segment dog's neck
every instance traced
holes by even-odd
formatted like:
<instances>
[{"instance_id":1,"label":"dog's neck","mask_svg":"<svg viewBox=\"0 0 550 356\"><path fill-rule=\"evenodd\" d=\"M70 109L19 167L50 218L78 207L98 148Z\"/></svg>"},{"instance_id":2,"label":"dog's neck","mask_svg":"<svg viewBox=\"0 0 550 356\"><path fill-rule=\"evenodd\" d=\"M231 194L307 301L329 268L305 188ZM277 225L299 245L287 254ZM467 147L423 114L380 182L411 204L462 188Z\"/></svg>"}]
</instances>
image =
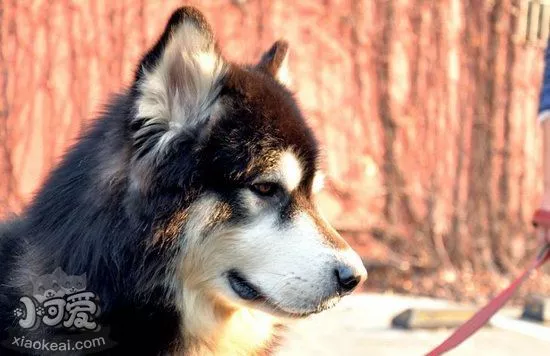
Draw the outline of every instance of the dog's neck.
<instances>
[{"instance_id":1,"label":"dog's neck","mask_svg":"<svg viewBox=\"0 0 550 356\"><path fill-rule=\"evenodd\" d=\"M217 302L205 296L198 293L186 291L182 299L183 304L179 304L182 309L183 354L191 356L208 355L256 355L265 353L274 337L278 319L272 316L260 311L243 307L238 308L225 305L221 302Z\"/></svg>"}]
</instances>

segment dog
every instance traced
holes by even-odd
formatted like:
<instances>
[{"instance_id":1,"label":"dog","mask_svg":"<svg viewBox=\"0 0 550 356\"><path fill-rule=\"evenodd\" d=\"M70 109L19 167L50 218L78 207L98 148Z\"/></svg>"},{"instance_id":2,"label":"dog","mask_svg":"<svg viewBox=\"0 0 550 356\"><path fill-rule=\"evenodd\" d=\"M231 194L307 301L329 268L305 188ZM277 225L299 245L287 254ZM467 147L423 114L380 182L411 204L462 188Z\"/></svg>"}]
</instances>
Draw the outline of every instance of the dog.
<instances>
[{"instance_id":1,"label":"dog","mask_svg":"<svg viewBox=\"0 0 550 356\"><path fill-rule=\"evenodd\" d=\"M64 276L86 276L82 284L98 304L97 308L88 308L87 325L107 328L114 345L106 354L167 355L252 355L271 352L280 324L329 309L366 279L366 271L360 258L320 214L314 204L315 194L321 185L318 143L288 88L288 43L280 39L253 65L238 65L225 59L204 16L193 7L182 7L173 13L157 43L142 57L131 85L113 99L52 172L25 211L0 226L0 329L4 340L24 316L27 320L31 311L22 312L23 307L39 305L23 297L33 276L50 275L60 267ZM61 332L64 327L48 328L43 325L26 333L23 342L35 335L47 339Z\"/></svg>"}]
</instances>

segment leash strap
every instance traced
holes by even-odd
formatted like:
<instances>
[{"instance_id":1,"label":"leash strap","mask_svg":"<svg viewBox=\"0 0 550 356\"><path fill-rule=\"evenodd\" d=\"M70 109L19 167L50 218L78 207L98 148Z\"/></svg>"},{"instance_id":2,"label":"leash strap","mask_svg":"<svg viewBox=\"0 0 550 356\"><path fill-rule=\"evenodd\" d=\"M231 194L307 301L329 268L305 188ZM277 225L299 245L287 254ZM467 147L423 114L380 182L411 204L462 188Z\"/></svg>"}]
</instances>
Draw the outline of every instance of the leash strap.
<instances>
[{"instance_id":1,"label":"leash strap","mask_svg":"<svg viewBox=\"0 0 550 356\"><path fill-rule=\"evenodd\" d=\"M550 244L546 243L528 269L526 270L518 277L505 289L480 310L465 323L457 329L442 343L425 356L437 356L449 351L459 345L486 324L490 319L511 297L532 271L537 269L550 259Z\"/></svg>"}]
</instances>

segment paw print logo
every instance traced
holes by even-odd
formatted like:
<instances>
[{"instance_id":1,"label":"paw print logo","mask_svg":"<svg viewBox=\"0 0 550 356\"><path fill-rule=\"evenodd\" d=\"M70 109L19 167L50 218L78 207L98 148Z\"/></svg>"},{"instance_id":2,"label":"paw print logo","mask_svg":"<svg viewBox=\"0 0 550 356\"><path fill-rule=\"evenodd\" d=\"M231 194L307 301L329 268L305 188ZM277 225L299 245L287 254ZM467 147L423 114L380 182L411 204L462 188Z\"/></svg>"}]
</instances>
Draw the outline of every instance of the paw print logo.
<instances>
[{"instance_id":1,"label":"paw print logo","mask_svg":"<svg viewBox=\"0 0 550 356\"><path fill-rule=\"evenodd\" d=\"M45 315L45 310L42 306L38 306L36 309L36 313L38 316L42 316Z\"/></svg>"},{"instance_id":2,"label":"paw print logo","mask_svg":"<svg viewBox=\"0 0 550 356\"><path fill-rule=\"evenodd\" d=\"M24 314L23 310L21 308L17 308L13 311L13 315L17 318L22 318Z\"/></svg>"}]
</instances>

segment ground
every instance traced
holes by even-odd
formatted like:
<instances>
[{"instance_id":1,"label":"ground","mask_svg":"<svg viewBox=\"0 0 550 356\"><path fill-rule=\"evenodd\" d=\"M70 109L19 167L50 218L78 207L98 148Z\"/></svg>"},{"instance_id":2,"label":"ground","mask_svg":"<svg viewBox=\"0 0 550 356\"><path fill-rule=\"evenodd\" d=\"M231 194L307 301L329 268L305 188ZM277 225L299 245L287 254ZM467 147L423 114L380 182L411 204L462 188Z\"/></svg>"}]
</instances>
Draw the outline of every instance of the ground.
<instances>
[{"instance_id":1,"label":"ground","mask_svg":"<svg viewBox=\"0 0 550 356\"><path fill-rule=\"evenodd\" d=\"M441 342L450 334L451 330L425 330L413 331L392 329L390 325L392 317L408 308L419 307L445 307L449 302L435 299L383 294L365 294L348 296L334 309L295 323L292 327L287 341L277 356L338 355L344 356L365 355L423 355ZM476 353L496 355L542 354L550 349L550 329L537 324L537 332L531 332L528 328L520 327L521 331L511 331L496 327L484 328L447 355L453 356L472 355ZM499 317L515 320L520 311L516 308L504 311Z\"/></svg>"}]
</instances>

